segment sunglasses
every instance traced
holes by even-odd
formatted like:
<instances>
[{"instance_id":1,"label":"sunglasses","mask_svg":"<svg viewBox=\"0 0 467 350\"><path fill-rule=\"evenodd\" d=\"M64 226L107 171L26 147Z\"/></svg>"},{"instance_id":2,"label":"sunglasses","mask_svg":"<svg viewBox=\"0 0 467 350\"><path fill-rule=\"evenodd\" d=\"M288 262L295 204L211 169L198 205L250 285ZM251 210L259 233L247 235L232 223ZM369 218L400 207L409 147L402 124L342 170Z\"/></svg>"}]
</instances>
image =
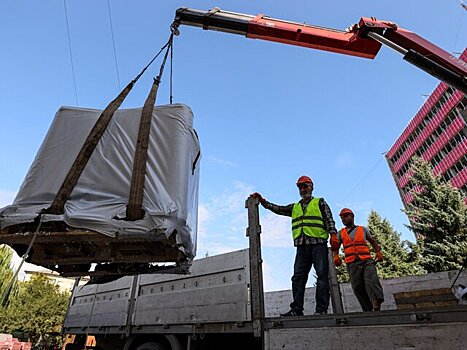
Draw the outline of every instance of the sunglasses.
<instances>
[{"instance_id":1,"label":"sunglasses","mask_svg":"<svg viewBox=\"0 0 467 350\"><path fill-rule=\"evenodd\" d=\"M300 184L296 186L299 188L297 189L302 189L310 187L312 187L308 184Z\"/></svg>"}]
</instances>

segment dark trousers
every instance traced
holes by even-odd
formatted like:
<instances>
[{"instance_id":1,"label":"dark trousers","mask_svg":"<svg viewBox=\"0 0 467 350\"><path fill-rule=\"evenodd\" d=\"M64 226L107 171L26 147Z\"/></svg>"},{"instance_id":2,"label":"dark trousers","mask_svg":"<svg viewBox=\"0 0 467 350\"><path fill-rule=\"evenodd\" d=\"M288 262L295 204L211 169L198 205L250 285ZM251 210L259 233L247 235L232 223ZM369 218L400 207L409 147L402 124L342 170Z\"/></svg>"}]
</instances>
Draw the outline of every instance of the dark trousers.
<instances>
[{"instance_id":1,"label":"dark trousers","mask_svg":"<svg viewBox=\"0 0 467 350\"><path fill-rule=\"evenodd\" d=\"M383 303L384 297L383 290L378 277L374 260L370 259L364 261L358 260L351 263L347 264L347 268L350 278L350 280L353 291L359 302L363 311L372 311L373 307L372 300L376 299Z\"/></svg>"},{"instance_id":2,"label":"dark trousers","mask_svg":"<svg viewBox=\"0 0 467 350\"><path fill-rule=\"evenodd\" d=\"M297 249L294 266L294 273L292 277L292 285L293 301L290 305L291 309L301 311L303 311L304 305L304 295L309 273L313 265L317 275L316 292L315 298L316 302L316 312L327 312L329 304L328 262L327 257L328 252L326 244L309 244L298 246Z\"/></svg>"}]
</instances>

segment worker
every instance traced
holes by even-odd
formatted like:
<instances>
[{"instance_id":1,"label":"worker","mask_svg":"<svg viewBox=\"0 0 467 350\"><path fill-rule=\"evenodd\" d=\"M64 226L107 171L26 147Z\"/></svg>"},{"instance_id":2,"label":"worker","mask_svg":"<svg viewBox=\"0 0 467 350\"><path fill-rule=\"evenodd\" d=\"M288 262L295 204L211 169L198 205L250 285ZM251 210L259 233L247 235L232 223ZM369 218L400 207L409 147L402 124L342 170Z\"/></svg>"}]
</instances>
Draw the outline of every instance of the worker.
<instances>
[{"instance_id":1,"label":"worker","mask_svg":"<svg viewBox=\"0 0 467 350\"><path fill-rule=\"evenodd\" d=\"M354 222L354 214L351 209L343 208L339 214L345 227L341 229L336 236L332 235L330 239L333 252L333 259L336 267L342 265L342 261L339 256L339 249L342 242L344 249L345 261L349 275L351 284L353 291L359 302L363 311L378 311L384 299L383 290L376 271L375 262L372 258L367 242L371 244L376 253L375 260L379 262L383 262L383 256L380 248L368 228L361 226L356 226Z\"/></svg>"},{"instance_id":2,"label":"worker","mask_svg":"<svg viewBox=\"0 0 467 350\"><path fill-rule=\"evenodd\" d=\"M313 265L317 275L316 292L315 296L316 306L315 315L322 315L327 313L329 302L328 259L327 240L330 233L336 235L335 225L330 208L323 198L312 197L314 186L310 176L301 176L296 183L301 199L298 203L294 203L284 206L277 205L267 201L257 192L250 196L258 198L263 207L279 215L290 216L292 220L292 234L296 251L292 281L292 287L293 301L290 305L290 310L280 316L302 316L304 308L304 295L309 273Z\"/></svg>"}]
</instances>

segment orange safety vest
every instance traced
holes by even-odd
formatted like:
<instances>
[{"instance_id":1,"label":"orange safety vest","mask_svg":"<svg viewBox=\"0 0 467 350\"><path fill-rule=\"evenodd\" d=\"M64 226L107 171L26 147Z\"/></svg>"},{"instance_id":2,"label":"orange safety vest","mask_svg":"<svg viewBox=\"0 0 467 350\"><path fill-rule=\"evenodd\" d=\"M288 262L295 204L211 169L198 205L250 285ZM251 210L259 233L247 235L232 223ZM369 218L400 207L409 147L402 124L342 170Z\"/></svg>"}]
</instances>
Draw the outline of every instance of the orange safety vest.
<instances>
[{"instance_id":1,"label":"orange safety vest","mask_svg":"<svg viewBox=\"0 0 467 350\"><path fill-rule=\"evenodd\" d=\"M357 259L357 258L362 261L372 259L369 248L365 239L363 227L358 225L356 229L356 234L353 241L347 232L347 228L343 228L340 233L343 244L345 257L345 263L347 264L351 263Z\"/></svg>"}]
</instances>

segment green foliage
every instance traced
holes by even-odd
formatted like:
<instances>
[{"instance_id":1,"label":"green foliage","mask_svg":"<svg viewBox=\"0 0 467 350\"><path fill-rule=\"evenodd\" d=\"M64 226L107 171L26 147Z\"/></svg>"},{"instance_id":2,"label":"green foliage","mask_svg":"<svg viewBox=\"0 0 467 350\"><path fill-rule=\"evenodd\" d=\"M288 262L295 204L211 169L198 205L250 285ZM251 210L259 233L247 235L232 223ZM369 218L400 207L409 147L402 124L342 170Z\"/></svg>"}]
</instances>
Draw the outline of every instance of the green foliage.
<instances>
[{"instance_id":1,"label":"green foliage","mask_svg":"<svg viewBox=\"0 0 467 350\"><path fill-rule=\"evenodd\" d=\"M7 295L4 295L7 293L6 289L7 289L13 276L13 271L11 265L13 254L12 250L8 246L4 245L0 245L0 303L7 300ZM0 312L2 312L2 305L0 305Z\"/></svg>"},{"instance_id":2,"label":"green foliage","mask_svg":"<svg viewBox=\"0 0 467 350\"><path fill-rule=\"evenodd\" d=\"M467 207L459 190L444 182L440 176L433 175L430 165L421 158L414 158L411 168L413 172L411 179L412 193L414 200L406 212L409 218L410 224L409 228L414 232L422 248L421 253L422 257L421 264L428 272L433 272L460 269L464 260L467 256Z\"/></svg>"},{"instance_id":3,"label":"green foliage","mask_svg":"<svg viewBox=\"0 0 467 350\"><path fill-rule=\"evenodd\" d=\"M420 265L420 247L416 244L406 241L401 241L400 235L392 226L387 219L382 219L377 212L371 211L368 220L368 228L383 252L384 260L382 263L377 263L378 274L381 278L385 279L411 275L416 275L424 272Z\"/></svg>"},{"instance_id":4,"label":"green foliage","mask_svg":"<svg viewBox=\"0 0 467 350\"><path fill-rule=\"evenodd\" d=\"M367 226L371 232L376 241L379 245L384 256L384 261L381 263L377 263L378 276L385 279L411 275L416 275L425 272L420 265L420 253L421 247L417 244L407 241L401 241L400 234L395 230L387 219L382 219L380 215L375 211L371 211L368 220ZM340 283L348 282L349 278L345 264L337 268L338 279ZM344 256L342 253L341 258L344 262Z\"/></svg>"},{"instance_id":5,"label":"green foliage","mask_svg":"<svg viewBox=\"0 0 467 350\"><path fill-rule=\"evenodd\" d=\"M347 270L346 265L344 261L345 259L344 254L339 254L342 261L343 262L341 266L337 267L336 268L337 276L339 283L346 283L350 282L350 278L348 272L347 274Z\"/></svg>"},{"instance_id":6,"label":"green foliage","mask_svg":"<svg viewBox=\"0 0 467 350\"><path fill-rule=\"evenodd\" d=\"M16 332L23 332L28 333L33 344L40 339L46 338L46 334L60 332L62 323L66 313L69 297L69 293L64 293L60 292L58 286L54 285L46 276L39 274L33 276L28 282L19 282L19 288L18 293L14 296L0 321L0 330L7 333Z\"/></svg>"}]
</instances>

